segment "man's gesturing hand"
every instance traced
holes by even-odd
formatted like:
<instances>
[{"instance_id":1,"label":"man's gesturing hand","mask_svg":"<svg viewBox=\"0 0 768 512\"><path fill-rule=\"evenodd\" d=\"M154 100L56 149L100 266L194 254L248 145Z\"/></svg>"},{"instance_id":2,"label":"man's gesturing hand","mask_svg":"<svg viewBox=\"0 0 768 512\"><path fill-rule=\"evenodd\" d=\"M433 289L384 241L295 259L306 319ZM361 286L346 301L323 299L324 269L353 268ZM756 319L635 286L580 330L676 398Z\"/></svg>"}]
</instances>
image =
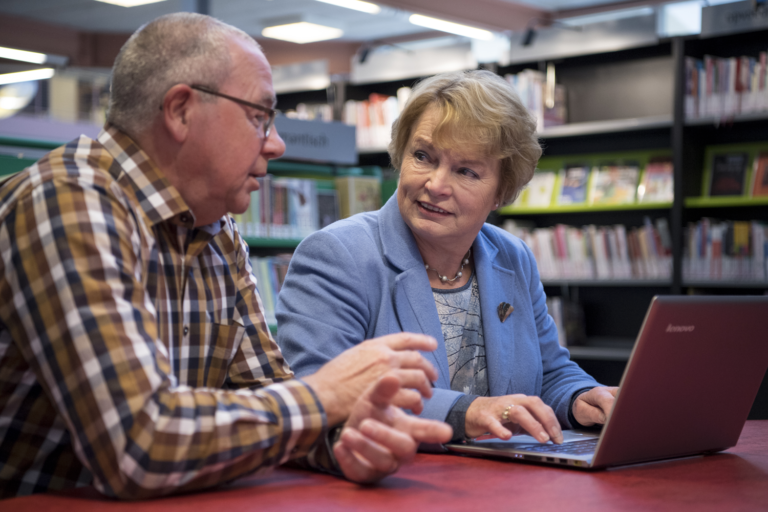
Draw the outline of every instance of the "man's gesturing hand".
<instances>
[{"instance_id":1,"label":"man's gesturing hand","mask_svg":"<svg viewBox=\"0 0 768 512\"><path fill-rule=\"evenodd\" d=\"M396 371L396 377L401 384L389 403L410 409L416 414L420 413L422 408L420 396L431 397L432 393L431 382L437 380L437 371L418 351L434 351L437 347L437 341L430 336L408 333L399 333L365 341L345 351L324 365L314 374L302 379L315 391L326 412L329 426L337 425L348 418L355 402L383 375L392 371Z\"/></svg>"},{"instance_id":2,"label":"man's gesturing hand","mask_svg":"<svg viewBox=\"0 0 768 512\"><path fill-rule=\"evenodd\" d=\"M374 482L396 471L404 463L411 459L417 449L420 442L437 443L449 442L453 432L450 426L439 421L427 420L405 414L400 408L391 405L393 399L406 387L414 384L410 375L394 372L390 372L382 377L361 396L354 405L351 415L345 425L339 440L334 447L334 453L345 476L350 480L360 483L369 483ZM419 395L413 394L405 395L402 405L407 408L413 409L422 402Z\"/></svg>"}]
</instances>

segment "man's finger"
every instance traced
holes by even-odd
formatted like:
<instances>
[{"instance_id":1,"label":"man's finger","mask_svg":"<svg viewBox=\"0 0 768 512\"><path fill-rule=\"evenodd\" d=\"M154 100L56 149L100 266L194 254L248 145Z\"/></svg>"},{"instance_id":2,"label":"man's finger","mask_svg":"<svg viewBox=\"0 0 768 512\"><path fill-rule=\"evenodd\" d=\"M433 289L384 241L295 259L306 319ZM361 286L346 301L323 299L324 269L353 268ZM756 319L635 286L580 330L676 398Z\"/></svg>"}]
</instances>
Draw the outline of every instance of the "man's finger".
<instances>
[{"instance_id":1,"label":"man's finger","mask_svg":"<svg viewBox=\"0 0 768 512\"><path fill-rule=\"evenodd\" d=\"M341 444L350 450L354 452L368 464L377 472L383 475L389 474L397 470L399 466L397 458L391 451L355 429L349 428L345 428L342 433L340 440ZM374 420L365 420L362 424L371 423Z\"/></svg>"},{"instance_id":2,"label":"man's finger","mask_svg":"<svg viewBox=\"0 0 768 512\"><path fill-rule=\"evenodd\" d=\"M396 351L409 350L434 351L437 347L437 341L432 337L427 335L403 332L385 336L380 338L387 346Z\"/></svg>"},{"instance_id":3,"label":"man's finger","mask_svg":"<svg viewBox=\"0 0 768 512\"><path fill-rule=\"evenodd\" d=\"M418 443L445 443L449 442L453 434L453 430L449 424L440 421L424 419L409 415L403 414L398 416L395 423L395 427L399 430L406 432Z\"/></svg>"},{"instance_id":4,"label":"man's finger","mask_svg":"<svg viewBox=\"0 0 768 512\"><path fill-rule=\"evenodd\" d=\"M352 481L360 483L368 483L377 480L379 476L371 466L364 462L348 448L340 442L337 442L333 449L334 454L339 465L346 478Z\"/></svg>"},{"instance_id":5,"label":"man's finger","mask_svg":"<svg viewBox=\"0 0 768 512\"><path fill-rule=\"evenodd\" d=\"M394 373L398 377L401 388L405 388L417 390L420 394L426 398L430 398L433 392L432 385L427 376L421 369L401 369L390 373Z\"/></svg>"},{"instance_id":6,"label":"man's finger","mask_svg":"<svg viewBox=\"0 0 768 512\"><path fill-rule=\"evenodd\" d=\"M425 357L418 352L414 351L401 351L397 353L400 369L411 369L422 370L426 375L429 381L433 382L437 380L438 376L437 370L435 368Z\"/></svg>"},{"instance_id":7,"label":"man's finger","mask_svg":"<svg viewBox=\"0 0 768 512\"><path fill-rule=\"evenodd\" d=\"M416 391L409 389L400 389L391 402L391 404L397 407L408 410L415 414L420 414L423 409L423 404L421 395Z\"/></svg>"},{"instance_id":8,"label":"man's finger","mask_svg":"<svg viewBox=\"0 0 768 512\"><path fill-rule=\"evenodd\" d=\"M418 446L417 442L409 435L396 429L379 422L372 420L364 420L360 427L360 432L369 439L373 441L393 454L400 464L414 455Z\"/></svg>"},{"instance_id":9,"label":"man's finger","mask_svg":"<svg viewBox=\"0 0 768 512\"><path fill-rule=\"evenodd\" d=\"M390 372L379 378L379 379L368 392L370 402L377 406L384 407L388 406L392 401L392 400L400 390L400 379L394 372Z\"/></svg>"}]
</instances>

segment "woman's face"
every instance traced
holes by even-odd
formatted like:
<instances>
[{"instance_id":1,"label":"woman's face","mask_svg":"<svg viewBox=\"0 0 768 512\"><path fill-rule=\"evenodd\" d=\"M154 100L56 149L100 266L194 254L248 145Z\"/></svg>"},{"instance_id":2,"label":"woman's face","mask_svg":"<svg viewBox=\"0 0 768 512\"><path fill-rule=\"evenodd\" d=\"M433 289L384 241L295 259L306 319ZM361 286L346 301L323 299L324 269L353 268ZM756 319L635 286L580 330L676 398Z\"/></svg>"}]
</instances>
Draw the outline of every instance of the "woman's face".
<instances>
[{"instance_id":1,"label":"woman's face","mask_svg":"<svg viewBox=\"0 0 768 512\"><path fill-rule=\"evenodd\" d=\"M398 192L398 200L400 213L419 243L465 252L474 240L490 212L497 207L500 176L500 161L483 153L476 148L464 148L460 147L440 148L433 145L432 134L440 119L438 106L429 106L414 125L402 161Z\"/></svg>"}]
</instances>

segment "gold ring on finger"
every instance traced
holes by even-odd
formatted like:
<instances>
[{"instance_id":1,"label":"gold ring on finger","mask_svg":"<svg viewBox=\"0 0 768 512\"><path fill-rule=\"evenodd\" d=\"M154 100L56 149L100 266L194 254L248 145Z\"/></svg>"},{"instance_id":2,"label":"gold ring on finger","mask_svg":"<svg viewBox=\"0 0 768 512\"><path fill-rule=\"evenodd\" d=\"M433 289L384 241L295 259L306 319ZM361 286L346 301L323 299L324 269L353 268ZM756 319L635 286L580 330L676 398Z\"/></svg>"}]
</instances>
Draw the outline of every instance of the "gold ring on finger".
<instances>
[{"instance_id":1,"label":"gold ring on finger","mask_svg":"<svg viewBox=\"0 0 768 512\"><path fill-rule=\"evenodd\" d=\"M511 404L506 407L501 416L502 420L506 422L510 420L509 415L510 409L516 406L513 404Z\"/></svg>"}]
</instances>

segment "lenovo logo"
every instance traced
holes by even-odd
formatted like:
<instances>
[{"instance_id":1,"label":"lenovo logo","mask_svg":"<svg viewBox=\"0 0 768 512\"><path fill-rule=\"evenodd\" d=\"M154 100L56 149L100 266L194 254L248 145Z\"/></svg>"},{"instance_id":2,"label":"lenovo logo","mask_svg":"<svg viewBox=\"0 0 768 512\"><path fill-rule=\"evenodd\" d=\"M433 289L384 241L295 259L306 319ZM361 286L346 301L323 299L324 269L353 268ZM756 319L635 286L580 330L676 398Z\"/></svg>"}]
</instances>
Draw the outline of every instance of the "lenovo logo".
<instances>
[{"instance_id":1,"label":"lenovo logo","mask_svg":"<svg viewBox=\"0 0 768 512\"><path fill-rule=\"evenodd\" d=\"M687 326L679 325L680 326L676 325L669 324L667 328L666 327L666 332L671 333L691 332L695 330L695 326L691 325Z\"/></svg>"}]
</instances>

